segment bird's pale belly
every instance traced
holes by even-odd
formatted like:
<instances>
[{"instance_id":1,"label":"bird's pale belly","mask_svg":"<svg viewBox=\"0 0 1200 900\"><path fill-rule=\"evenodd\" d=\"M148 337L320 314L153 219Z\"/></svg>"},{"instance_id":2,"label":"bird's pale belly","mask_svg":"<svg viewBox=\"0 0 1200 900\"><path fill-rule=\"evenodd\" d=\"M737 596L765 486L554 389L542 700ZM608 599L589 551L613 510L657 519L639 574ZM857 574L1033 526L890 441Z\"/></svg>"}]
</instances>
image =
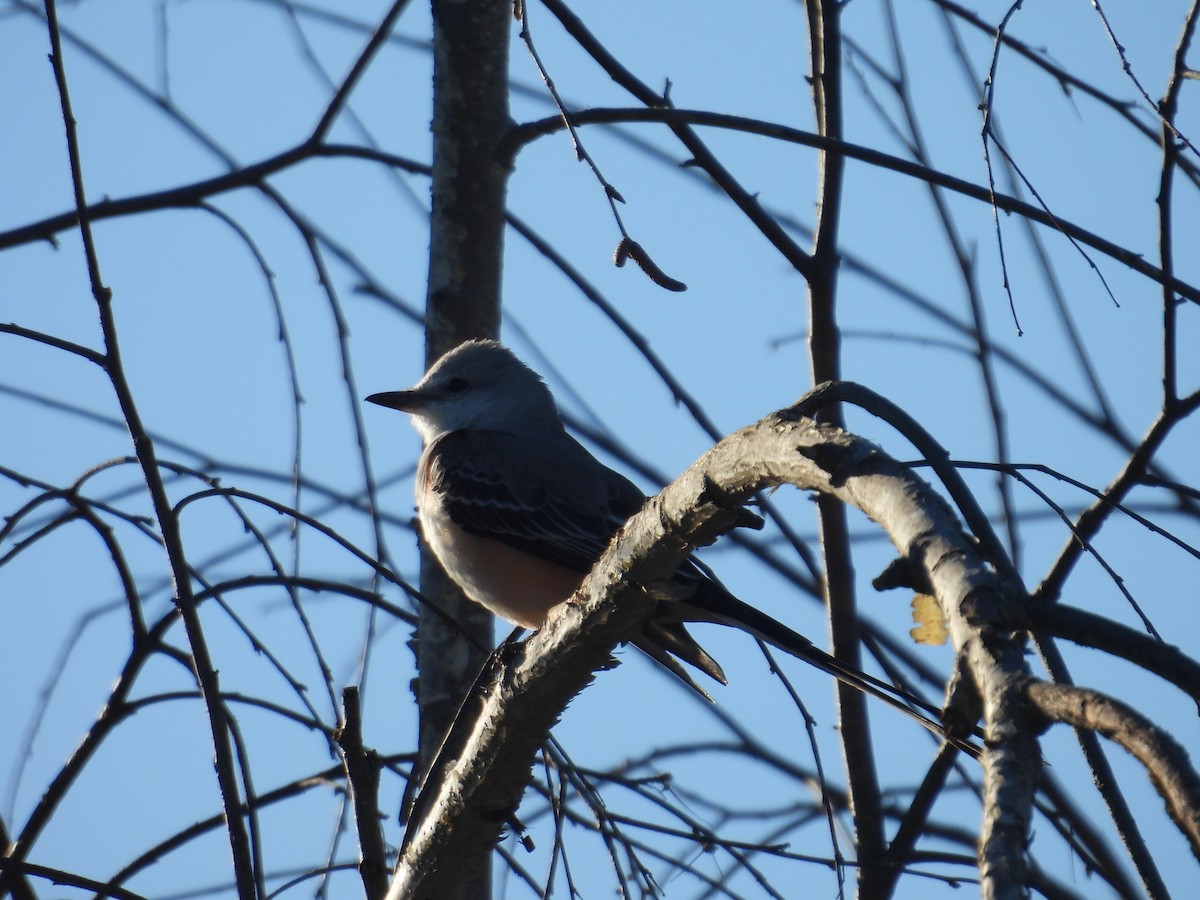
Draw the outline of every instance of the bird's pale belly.
<instances>
[{"instance_id":1,"label":"bird's pale belly","mask_svg":"<svg viewBox=\"0 0 1200 900\"><path fill-rule=\"evenodd\" d=\"M579 573L523 552L499 541L482 538L464 531L444 515L423 518L425 538L444 569L469 597L504 619L527 628L539 629L551 608L566 600L584 579Z\"/></svg>"}]
</instances>

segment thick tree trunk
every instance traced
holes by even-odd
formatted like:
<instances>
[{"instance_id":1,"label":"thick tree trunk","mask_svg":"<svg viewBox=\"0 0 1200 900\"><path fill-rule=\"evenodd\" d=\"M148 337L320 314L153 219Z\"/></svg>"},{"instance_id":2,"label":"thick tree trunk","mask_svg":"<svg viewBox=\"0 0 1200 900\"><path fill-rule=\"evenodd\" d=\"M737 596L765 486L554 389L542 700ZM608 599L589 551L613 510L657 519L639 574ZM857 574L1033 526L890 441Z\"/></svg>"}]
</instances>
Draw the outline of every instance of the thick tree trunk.
<instances>
[{"instance_id":1,"label":"thick tree trunk","mask_svg":"<svg viewBox=\"0 0 1200 900\"><path fill-rule=\"evenodd\" d=\"M495 150L509 128L507 71L511 6L496 0L433 0L434 42L433 175L429 278L426 313L426 364L430 363L467 338L499 336L505 201L508 171ZM479 668L493 640L493 618L487 611L465 598L427 551L422 555L421 584L423 592L446 616L421 608L418 641L421 773L434 756ZM490 896L490 846L479 846L471 856L455 860L453 886L444 882L439 898L485 898Z\"/></svg>"}]
</instances>

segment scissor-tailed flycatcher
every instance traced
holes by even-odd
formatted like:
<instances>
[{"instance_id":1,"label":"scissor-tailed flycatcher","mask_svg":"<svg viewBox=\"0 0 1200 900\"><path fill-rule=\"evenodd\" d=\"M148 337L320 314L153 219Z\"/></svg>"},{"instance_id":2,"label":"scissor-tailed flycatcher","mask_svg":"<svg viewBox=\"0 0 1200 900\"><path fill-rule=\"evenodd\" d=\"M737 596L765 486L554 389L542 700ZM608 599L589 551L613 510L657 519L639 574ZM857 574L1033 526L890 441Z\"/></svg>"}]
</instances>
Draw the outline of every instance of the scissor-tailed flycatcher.
<instances>
[{"instance_id":1,"label":"scissor-tailed flycatcher","mask_svg":"<svg viewBox=\"0 0 1200 900\"><path fill-rule=\"evenodd\" d=\"M424 538L448 574L470 598L509 621L531 629L541 628L551 608L571 597L607 547L615 533L646 503L646 496L628 479L604 465L568 434L547 385L509 350L491 339L465 342L438 360L413 389L373 394L367 401L409 413L425 444L416 475L416 504ZM799 634L735 597L690 558L675 573L684 599L665 600L632 643L706 697L677 660L687 662L723 684L727 682L721 668L688 633L683 622L712 622L739 628L861 690L880 697L940 733L941 727L913 710L912 705L938 716L935 708L824 653Z\"/></svg>"}]
</instances>

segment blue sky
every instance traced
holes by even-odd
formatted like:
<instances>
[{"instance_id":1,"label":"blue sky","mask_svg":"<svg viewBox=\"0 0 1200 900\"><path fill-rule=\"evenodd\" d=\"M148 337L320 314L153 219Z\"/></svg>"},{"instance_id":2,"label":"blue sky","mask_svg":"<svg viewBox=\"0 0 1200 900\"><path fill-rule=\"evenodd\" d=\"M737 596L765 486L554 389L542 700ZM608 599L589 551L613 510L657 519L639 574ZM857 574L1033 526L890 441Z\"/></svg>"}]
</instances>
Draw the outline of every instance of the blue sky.
<instances>
[{"instance_id":1,"label":"blue sky","mask_svg":"<svg viewBox=\"0 0 1200 900\"><path fill-rule=\"evenodd\" d=\"M422 310L428 241L426 181L359 160L310 160L270 182L362 265L358 271L325 246L354 378L348 385L333 310L299 234L264 196L246 188L211 199L254 243L209 210L175 209L98 223L95 235L135 396L164 458L213 469L223 481L287 501L296 433L274 289L298 365L302 472L313 482L300 503L368 551L374 542L365 516L327 502L319 487L360 498L365 481L351 409L365 394L415 383L423 367ZM666 154L657 160L620 135L583 128L587 148L623 196L626 227L688 292L672 295L610 257L619 237L600 187L560 133L523 150L510 185L509 208L549 240L637 328L724 434L788 404L808 388L804 282L726 202L680 166L684 152L655 126L623 130ZM367 35L299 8L294 22L274 3L79 3L60 9L61 21L243 165L303 141L330 96L297 34L335 82L349 69ZM881 274L960 324L969 321L965 293L923 183L852 161L846 169L840 296L845 375L899 402L960 459L994 460L995 439L965 336L879 281ZM5 821L16 828L99 710L129 647L118 582L93 533L70 525L0 566L0 678L21 688L0 695L0 757ZM616 436L665 479L681 471L712 443L607 318L514 231L506 244L504 339L545 375L567 411ZM797 4L657 3L577 9L623 62L655 89L670 78L675 104L811 127L804 20ZM1104 106L1008 52L998 66L994 108L1012 155L1055 213L1157 262L1158 150ZM103 877L161 836L215 811L207 732L196 704L147 706L98 756L35 851L35 860ZM103 462L130 454L111 389L96 366L10 335L0 335L0 415L9 425L0 464L55 485L67 485ZM218 175L228 164L76 43L65 54L90 199L126 197ZM1113 297L1079 251L1041 229L1069 310L1123 430L1136 440L1156 417L1161 387L1161 290L1152 282L1089 250ZM0 19L0 85L6 136L0 143L0 232L71 208L70 182L44 23L14 2ZM949 196L995 346L1090 409L1096 405L1016 216L1000 217L1020 337L1003 288L991 209L973 199ZM727 737L686 693L630 652L570 707L557 734L580 765L604 768L689 737ZM897 4L914 102L937 169L984 183L978 94L993 51L989 37L960 25L971 79L963 77L934 4ZM100 339L76 232L0 252L0 319L95 347ZM417 3L400 18L399 40L377 57L350 104L378 147L423 162L429 155L428 11ZM1099 488L1117 474L1126 455L1002 362L996 370L1014 461L1043 464ZM1095 545L1166 637L1195 655L1200 639L1190 601L1196 558L1128 521L1114 520ZM1154 123L1089 4L1025 4L1009 31ZM733 681L717 693L720 708L777 750L809 764L801 723L748 638L710 628L701 636ZM812 150L708 129L709 144L764 205L811 225L817 178ZM869 60L891 61L882 3L847 3L843 27L863 53L847 54L847 140L900 155L881 114L899 114ZM403 575L416 579L409 476L418 438L398 414L363 409L369 463L382 488L387 545ZM385 753L413 746L408 629L381 623L367 685L367 740ZM1186 4L1166 2L1105 7L1132 67L1153 98L1161 95ZM227 507L211 499L189 506L182 519L192 556L216 580L268 569ZM706 556L734 590L820 642L826 631L818 606L778 576L720 544ZM260 790L331 764L322 738L248 711L245 721ZM579 109L631 101L534 5L530 27L561 94ZM1126 667L1078 653L1078 680L1133 698L1143 712L1175 723L1185 746L1197 738L1189 699ZM268 822L273 866L319 861L336 823L337 797L323 791ZM284 595L264 592L239 598L237 608L308 686L327 723L333 716ZM766 805L798 789L717 753L670 762L680 788L706 786ZM316 594L305 601L338 685L354 678L368 614L360 604ZM225 686L294 704L295 698L222 614L205 610ZM251 509L287 565L298 553L304 573L367 583L370 573L343 551L304 529L294 545L280 516ZM890 559L887 545L860 515L851 521L863 540L856 563L864 612L903 641L910 626L907 597L871 592L868 582ZM1114 750L1172 886L1188 885L1195 863L1139 774ZM215 838L130 883L149 897L221 880L224 846ZM1018 486L1024 576L1033 588L1068 538L1063 524ZM924 734L879 710L884 777L907 785L933 752ZM1063 601L1136 623L1114 581L1086 559ZM797 667L789 671L816 715L824 765L841 780L828 680ZM1177 274L1196 284L1197 190L1180 179L1175 198ZM513 34L513 117L520 121L551 115L530 56ZM134 513L148 512L134 467L120 464L92 475L86 488ZM1067 732L1046 737L1055 773L1103 820ZM150 586L166 573L158 545L119 525L135 575ZM1161 452L1164 466L1194 486L1196 423L1182 424ZM1196 547L1197 523L1169 513L1168 498L1146 488L1132 497L1148 516ZM190 687L183 669L157 661L139 683L138 696ZM914 452L879 421L851 412L850 426L905 460ZM775 499L798 533L813 538L809 499L783 491ZM795 852L829 855L828 833L821 821L787 836ZM1091 498L1044 475L1034 480L1070 513ZM1092 884L1060 845L1045 856L1053 864L1086 895ZM10 516L36 492L0 478L0 507ZM1180 130L1200 135L1194 81L1184 90ZM994 475L968 475L989 515L999 508ZM19 781L23 727L43 705L45 715ZM351 2L337 11L363 24L379 21L385 6ZM1200 367L1185 348L1180 359L1180 390L1194 390ZM364 133L344 114L330 140L361 143ZM948 801L942 816L974 825L974 804ZM579 849L580 867L602 880L603 852ZM361 290L364 270L399 302L391 306ZM1182 309L1181 347L1195 345L1195 310ZM942 885L914 878L900 895L930 897ZM6 554L47 515L38 512L0 548ZM782 884L809 870L762 862ZM948 648L921 648L931 665L949 670ZM146 593L149 610L168 608L164 586ZM110 419L92 422L29 394ZM186 478L171 485L176 500L199 487ZM44 705L38 689L55 675L56 691ZM546 845L525 865L544 872ZM401 786L391 781L384 801L393 809ZM333 896L358 889L347 874Z\"/></svg>"}]
</instances>

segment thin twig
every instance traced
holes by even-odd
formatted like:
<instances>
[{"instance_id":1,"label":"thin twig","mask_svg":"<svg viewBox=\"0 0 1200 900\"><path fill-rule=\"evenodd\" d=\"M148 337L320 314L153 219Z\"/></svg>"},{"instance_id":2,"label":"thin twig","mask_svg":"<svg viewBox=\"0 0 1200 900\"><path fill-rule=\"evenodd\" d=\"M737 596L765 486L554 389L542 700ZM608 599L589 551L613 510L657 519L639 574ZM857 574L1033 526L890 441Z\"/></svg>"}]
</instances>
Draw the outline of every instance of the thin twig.
<instances>
[{"instance_id":1,"label":"thin twig","mask_svg":"<svg viewBox=\"0 0 1200 900\"><path fill-rule=\"evenodd\" d=\"M357 687L349 686L343 690L344 718L337 732L337 742L341 749L358 833L361 858L359 869L367 900L382 900L387 891L389 870L378 800L380 769L377 753L366 748L363 742L360 699Z\"/></svg>"},{"instance_id":2,"label":"thin twig","mask_svg":"<svg viewBox=\"0 0 1200 900\"><path fill-rule=\"evenodd\" d=\"M216 760L217 778L226 812L228 837L232 852L237 891L240 900L253 900L256 896L254 867L246 825L237 811L241 804L227 711L220 700L218 676L195 607L182 537L158 469L153 443L145 431L122 365L116 328L111 308L112 291L103 284L89 220L75 120L72 112L54 0L45 0L46 18L50 36L51 59L62 107L76 208L91 288L100 316L105 348L106 369L127 423L159 524L172 575L176 603L182 615L195 667L195 676L205 697Z\"/></svg>"}]
</instances>

